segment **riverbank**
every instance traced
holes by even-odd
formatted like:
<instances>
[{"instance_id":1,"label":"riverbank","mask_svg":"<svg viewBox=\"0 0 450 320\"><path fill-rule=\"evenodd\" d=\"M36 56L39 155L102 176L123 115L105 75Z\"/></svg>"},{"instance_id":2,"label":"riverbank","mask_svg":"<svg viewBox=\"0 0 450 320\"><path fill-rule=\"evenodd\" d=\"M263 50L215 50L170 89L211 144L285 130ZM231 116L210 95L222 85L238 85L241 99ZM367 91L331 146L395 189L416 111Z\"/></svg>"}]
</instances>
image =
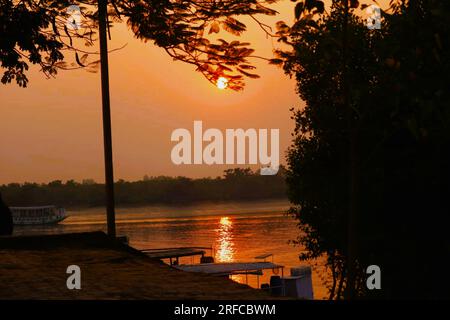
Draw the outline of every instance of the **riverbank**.
<instances>
[{"instance_id":1,"label":"riverbank","mask_svg":"<svg viewBox=\"0 0 450 320\"><path fill-rule=\"evenodd\" d=\"M267 299L271 297L266 293L235 282L226 278L183 272L172 268L158 260L150 259L133 248L112 240L102 232L91 232L56 235L0 238L0 299L157 299L161 300L182 299ZM69 290L65 284L69 276L66 272L69 265L78 265L81 270L81 290Z\"/></svg>"},{"instance_id":2,"label":"riverbank","mask_svg":"<svg viewBox=\"0 0 450 320\"><path fill-rule=\"evenodd\" d=\"M129 181L119 180L115 182L115 202L117 206L178 205L191 205L207 201L256 201L266 199L287 199L287 188L284 175L285 170L281 166L277 175L262 175L249 169L237 168L225 170L223 176L219 177L194 178L182 177L168 177L164 176L152 177L145 177L141 180L135 181ZM105 185L88 179L81 182L71 180L65 181L57 180L47 183L12 183L0 185L0 190L6 204L10 206L32 206L53 204L64 207L95 207L104 205Z\"/></svg>"}]
</instances>

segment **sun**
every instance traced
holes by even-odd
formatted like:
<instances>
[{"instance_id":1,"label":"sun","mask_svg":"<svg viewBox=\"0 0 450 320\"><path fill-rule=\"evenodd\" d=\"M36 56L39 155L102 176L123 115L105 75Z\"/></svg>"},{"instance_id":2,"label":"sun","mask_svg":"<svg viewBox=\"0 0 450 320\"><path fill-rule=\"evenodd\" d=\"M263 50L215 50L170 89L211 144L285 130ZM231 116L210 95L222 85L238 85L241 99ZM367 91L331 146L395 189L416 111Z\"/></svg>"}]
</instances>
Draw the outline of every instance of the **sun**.
<instances>
[{"instance_id":1,"label":"sun","mask_svg":"<svg viewBox=\"0 0 450 320\"><path fill-rule=\"evenodd\" d=\"M228 84L228 79L224 77L219 77L216 83L217 87L222 90L227 88Z\"/></svg>"}]
</instances>

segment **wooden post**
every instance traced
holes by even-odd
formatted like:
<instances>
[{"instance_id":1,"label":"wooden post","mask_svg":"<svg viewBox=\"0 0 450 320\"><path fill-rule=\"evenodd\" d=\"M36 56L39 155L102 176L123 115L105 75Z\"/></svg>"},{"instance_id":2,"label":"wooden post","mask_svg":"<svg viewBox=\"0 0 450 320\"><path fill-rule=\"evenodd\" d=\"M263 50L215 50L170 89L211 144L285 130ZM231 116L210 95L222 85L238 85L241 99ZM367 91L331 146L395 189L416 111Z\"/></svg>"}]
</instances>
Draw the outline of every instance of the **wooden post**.
<instances>
[{"instance_id":1,"label":"wooden post","mask_svg":"<svg viewBox=\"0 0 450 320\"><path fill-rule=\"evenodd\" d=\"M98 0L99 28L100 51L101 73L102 104L103 122L104 150L105 172L106 205L107 215L107 225L108 235L112 237L116 237L115 218L114 185L112 147L111 120L110 109L109 79L108 60L107 37L107 0Z\"/></svg>"}]
</instances>

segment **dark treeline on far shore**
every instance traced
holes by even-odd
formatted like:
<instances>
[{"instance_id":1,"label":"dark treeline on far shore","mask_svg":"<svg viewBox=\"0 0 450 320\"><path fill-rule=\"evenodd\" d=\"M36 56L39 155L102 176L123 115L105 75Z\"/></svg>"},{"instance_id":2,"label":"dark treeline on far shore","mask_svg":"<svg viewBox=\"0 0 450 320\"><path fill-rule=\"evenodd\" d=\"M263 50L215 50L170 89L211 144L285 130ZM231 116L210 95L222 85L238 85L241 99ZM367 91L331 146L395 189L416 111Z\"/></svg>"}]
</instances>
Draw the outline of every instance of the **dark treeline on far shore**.
<instances>
[{"instance_id":1,"label":"dark treeline on far shore","mask_svg":"<svg viewBox=\"0 0 450 320\"><path fill-rule=\"evenodd\" d=\"M193 179L185 177L171 177L165 176L151 177L145 176L142 180L129 182L120 179L115 183L116 199L116 204L124 206L128 205L165 204L181 204L205 201L229 201L271 199L286 197L286 188L284 174L284 168L281 167L275 176L264 176L248 168L244 169L238 168L225 170L223 177ZM9 206L34 206L51 204L69 207L74 206L86 206L91 207L104 205L105 201L104 183L98 183L91 179L80 182L69 180L65 182L58 180L45 184L31 183L12 183L0 186L0 191Z\"/></svg>"}]
</instances>

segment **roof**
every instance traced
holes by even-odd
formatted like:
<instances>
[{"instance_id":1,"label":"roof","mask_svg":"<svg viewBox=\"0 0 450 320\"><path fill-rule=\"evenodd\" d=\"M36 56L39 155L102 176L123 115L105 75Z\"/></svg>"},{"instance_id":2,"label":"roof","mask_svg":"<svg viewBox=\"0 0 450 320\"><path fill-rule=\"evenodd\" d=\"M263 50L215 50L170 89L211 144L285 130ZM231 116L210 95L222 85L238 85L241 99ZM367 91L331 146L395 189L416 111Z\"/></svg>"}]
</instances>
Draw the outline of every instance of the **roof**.
<instances>
[{"instance_id":1,"label":"roof","mask_svg":"<svg viewBox=\"0 0 450 320\"><path fill-rule=\"evenodd\" d=\"M270 295L262 290L253 289L228 279L204 274L188 273L172 268L156 259L152 259L137 250L117 242L100 232L58 235L17 237L0 237L0 300L7 299L195 299L271 299ZM82 290L67 290L66 283L68 275L65 270L71 264L78 265L81 269L81 280Z\"/></svg>"},{"instance_id":2,"label":"roof","mask_svg":"<svg viewBox=\"0 0 450 320\"><path fill-rule=\"evenodd\" d=\"M180 265L174 267L182 271L204 273L216 275L224 275L236 273L262 270L266 269L283 268L284 266L276 264L269 262L244 262L240 263L216 263L200 264Z\"/></svg>"}]
</instances>

